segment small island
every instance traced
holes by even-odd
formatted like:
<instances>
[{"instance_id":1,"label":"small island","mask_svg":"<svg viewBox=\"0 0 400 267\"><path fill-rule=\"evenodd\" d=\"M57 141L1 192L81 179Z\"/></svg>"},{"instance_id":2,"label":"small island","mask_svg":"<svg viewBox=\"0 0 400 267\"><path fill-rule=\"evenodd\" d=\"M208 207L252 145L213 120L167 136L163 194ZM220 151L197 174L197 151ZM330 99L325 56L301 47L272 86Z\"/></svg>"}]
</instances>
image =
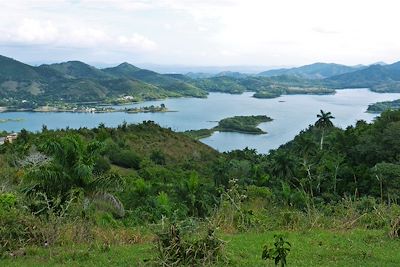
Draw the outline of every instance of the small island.
<instances>
[{"instance_id":1,"label":"small island","mask_svg":"<svg viewBox=\"0 0 400 267\"><path fill-rule=\"evenodd\" d=\"M168 112L172 112L164 105L166 104L162 104L159 106L154 106L154 105L142 107L136 108L138 107L132 108L127 108L126 107L125 112L130 113L153 113Z\"/></svg>"},{"instance_id":2,"label":"small island","mask_svg":"<svg viewBox=\"0 0 400 267\"><path fill-rule=\"evenodd\" d=\"M235 132L247 134L266 134L266 132L256 126L262 123L272 121L272 118L265 115L257 115L255 116L236 116L223 119L219 121L217 126L211 129L192 130L184 132L187 135L195 139L200 139L208 137L212 135L215 131L226 132Z\"/></svg>"},{"instance_id":3,"label":"small island","mask_svg":"<svg viewBox=\"0 0 400 267\"><path fill-rule=\"evenodd\" d=\"M269 99L276 98L282 95L281 92L273 91L260 91L253 94L254 99L255 98L264 99Z\"/></svg>"},{"instance_id":4,"label":"small island","mask_svg":"<svg viewBox=\"0 0 400 267\"><path fill-rule=\"evenodd\" d=\"M387 110L396 110L400 109L400 99L396 99L398 100L390 101L379 102L369 105L367 109L367 112L372 113L380 113Z\"/></svg>"}]
</instances>

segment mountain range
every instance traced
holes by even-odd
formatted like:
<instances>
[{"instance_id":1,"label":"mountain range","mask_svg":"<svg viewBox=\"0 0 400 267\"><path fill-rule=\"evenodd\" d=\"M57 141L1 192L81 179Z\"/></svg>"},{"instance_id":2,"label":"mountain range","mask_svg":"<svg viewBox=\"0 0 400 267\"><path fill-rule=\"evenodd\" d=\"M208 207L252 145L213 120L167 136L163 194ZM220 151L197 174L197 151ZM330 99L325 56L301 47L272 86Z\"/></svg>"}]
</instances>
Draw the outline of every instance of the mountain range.
<instances>
[{"instance_id":1,"label":"mountain range","mask_svg":"<svg viewBox=\"0 0 400 267\"><path fill-rule=\"evenodd\" d=\"M74 61L36 66L32 66L4 56L0 56L0 106L10 106L20 103L41 105L53 102L111 102L126 96L131 96L135 101L187 96L196 97L205 97L210 92L214 91L232 93L240 93L247 91L262 92L264 96L269 95L276 96L287 93L315 93L319 87L321 92L328 93L327 88L354 88L367 87L379 92L400 92L400 62L392 64L377 64L369 66L358 66L354 67L329 63L317 63L296 68L271 70L252 75L228 71L212 74L203 73L199 74L191 73L187 75L177 74L162 74L149 70L137 67L126 62L114 67L99 69L79 61ZM314 89L307 91L307 87Z\"/></svg>"},{"instance_id":2,"label":"mountain range","mask_svg":"<svg viewBox=\"0 0 400 267\"><path fill-rule=\"evenodd\" d=\"M260 76L268 77L284 75L295 76L310 79L322 79L337 75L353 72L367 67L363 66L356 66L354 67L337 64L331 63L315 63L313 64L307 65L299 67L286 69L288 68L270 70L257 74Z\"/></svg>"},{"instance_id":3,"label":"mountain range","mask_svg":"<svg viewBox=\"0 0 400 267\"><path fill-rule=\"evenodd\" d=\"M7 57L0 56L0 97L9 99L29 99L41 102L50 101L57 101L61 100L75 102L102 101L126 95L134 96L136 100L148 100L169 97L187 96L200 97L204 97L208 94L203 90L196 87L179 79L166 75L147 70L141 69L127 63L123 63L113 68L99 69L79 61L70 61L62 63L43 65L37 67L31 66Z\"/></svg>"}]
</instances>

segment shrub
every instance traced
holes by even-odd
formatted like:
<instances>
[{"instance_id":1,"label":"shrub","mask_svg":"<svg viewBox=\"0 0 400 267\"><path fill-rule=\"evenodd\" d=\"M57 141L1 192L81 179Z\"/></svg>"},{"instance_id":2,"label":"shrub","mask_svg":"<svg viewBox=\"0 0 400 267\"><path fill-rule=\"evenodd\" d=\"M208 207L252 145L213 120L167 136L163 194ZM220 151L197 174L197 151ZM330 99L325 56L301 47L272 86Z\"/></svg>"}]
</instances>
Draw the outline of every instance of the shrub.
<instances>
[{"instance_id":1,"label":"shrub","mask_svg":"<svg viewBox=\"0 0 400 267\"><path fill-rule=\"evenodd\" d=\"M162 151L158 150L153 150L150 156L150 159L156 164L161 165L165 165L166 163L166 159L165 155Z\"/></svg>"},{"instance_id":2,"label":"shrub","mask_svg":"<svg viewBox=\"0 0 400 267\"><path fill-rule=\"evenodd\" d=\"M103 174L110 170L111 169L111 165L108 159L107 159L103 157L96 158L94 166L93 171L96 174Z\"/></svg>"},{"instance_id":3,"label":"shrub","mask_svg":"<svg viewBox=\"0 0 400 267\"><path fill-rule=\"evenodd\" d=\"M274 260L275 265L278 266L279 262L281 267L283 267L287 265L287 259L286 261L287 256L290 251L291 247L291 244L287 241L286 241L282 235L275 235L274 238L274 242L272 246L267 244L265 245L264 246L262 254L262 259L266 260L270 259Z\"/></svg>"},{"instance_id":4,"label":"shrub","mask_svg":"<svg viewBox=\"0 0 400 267\"><path fill-rule=\"evenodd\" d=\"M139 169L140 167L141 159L135 152L128 150L124 150L120 151L116 151L111 153L109 157L111 162L116 165L127 168Z\"/></svg>"},{"instance_id":5,"label":"shrub","mask_svg":"<svg viewBox=\"0 0 400 267\"><path fill-rule=\"evenodd\" d=\"M15 208L7 209L0 209L0 255L6 252L15 250L26 246L32 244L43 244L44 239L40 230L41 229L39 220L30 214L26 214L22 211Z\"/></svg>"}]
</instances>

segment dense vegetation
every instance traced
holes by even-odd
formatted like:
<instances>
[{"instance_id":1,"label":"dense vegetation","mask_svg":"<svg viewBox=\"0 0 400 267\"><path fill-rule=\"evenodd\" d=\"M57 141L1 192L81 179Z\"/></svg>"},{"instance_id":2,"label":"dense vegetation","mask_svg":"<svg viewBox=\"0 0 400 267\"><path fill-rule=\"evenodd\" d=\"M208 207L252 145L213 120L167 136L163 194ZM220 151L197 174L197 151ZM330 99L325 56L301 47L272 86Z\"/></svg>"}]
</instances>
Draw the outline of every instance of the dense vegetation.
<instances>
[{"instance_id":1,"label":"dense vegetation","mask_svg":"<svg viewBox=\"0 0 400 267\"><path fill-rule=\"evenodd\" d=\"M107 128L102 125L95 129L61 130L47 130L45 126L40 134L22 131L14 143L1 146L0 163L0 244L3 257L20 259L6 259L5 263L42 264L54 256L58 263L92 265L104 261L104 255L109 255L108 262L123 264L134 263L141 264L171 265L176 262L192 265L203 264L221 264L262 266L263 245L272 243L273 233L284 233L292 246L287 256L288 265L308 266L395 265L399 263L398 238L400 234L400 208L398 204L400 196L400 111L386 111L372 124L361 121L345 129L336 128L333 124L334 117L328 112L321 111L315 123L297 135L292 141L264 156L249 149L221 154L186 136L147 122L137 125L122 124L117 128ZM390 251L384 250L377 243L385 245Z\"/></svg>"},{"instance_id":2,"label":"dense vegetation","mask_svg":"<svg viewBox=\"0 0 400 267\"><path fill-rule=\"evenodd\" d=\"M396 110L400 109L400 99L397 100L391 101L378 102L370 105L369 104L367 111L373 113L380 113L386 110Z\"/></svg>"}]
</instances>

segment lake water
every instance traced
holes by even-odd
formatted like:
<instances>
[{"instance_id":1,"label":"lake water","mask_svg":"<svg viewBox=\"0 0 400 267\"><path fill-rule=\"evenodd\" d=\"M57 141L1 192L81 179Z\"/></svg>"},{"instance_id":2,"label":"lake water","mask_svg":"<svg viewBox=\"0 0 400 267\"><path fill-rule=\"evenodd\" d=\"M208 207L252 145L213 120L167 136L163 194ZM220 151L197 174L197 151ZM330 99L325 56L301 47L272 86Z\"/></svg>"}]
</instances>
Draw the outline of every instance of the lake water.
<instances>
[{"instance_id":1,"label":"lake water","mask_svg":"<svg viewBox=\"0 0 400 267\"><path fill-rule=\"evenodd\" d=\"M127 105L127 107L135 107L165 104L168 109L178 111L165 113L149 113L129 114L121 112L113 113L44 113L22 112L0 113L0 119L23 119L25 121L0 123L0 130L13 131L18 131L24 128L31 131L40 130L44 124L50 129L63 128L67 126L71 128L87 127L91 128L103 123L107 126L116 126L125 121L129 123L137 123L147 120L152 120L165 127L169 127L177 132L192 129L211 128L217 125L217 121L227 117L239 115L266 115L274 118L272 122L263 123L259 127L269 133L261 135L252 135L236 133L216 132L211 137L200 140L220 151L228 151L233 149L254 148L261 153L265 153L272 149L276 148L290 140L300 131L316 121L316 116L320 110L329 111L337 118L333 121L335 125L342 127L354 124L359 118L370 122L377 115L365 113L367 105L375 102L399 99L400 95L392 93L382 94L375 93L365 89L348 89L337 91L336 95L288 95L272 99L258 99L251 97L253 93L247 92L241 95L234 95L219 93L210 93L207 99L183 98L152 101L137 104Z\"/></svg>"}]
</instances>

